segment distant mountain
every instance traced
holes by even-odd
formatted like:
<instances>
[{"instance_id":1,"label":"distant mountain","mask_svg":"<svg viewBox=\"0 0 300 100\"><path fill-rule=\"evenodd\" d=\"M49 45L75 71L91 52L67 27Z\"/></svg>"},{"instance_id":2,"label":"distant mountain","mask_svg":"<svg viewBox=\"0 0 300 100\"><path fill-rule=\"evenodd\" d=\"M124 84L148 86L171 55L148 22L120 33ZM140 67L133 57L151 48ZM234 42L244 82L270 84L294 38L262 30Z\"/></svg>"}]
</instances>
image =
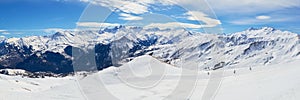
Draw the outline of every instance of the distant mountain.
<instances>
[{"instance_id":1,"label":"distant mountain","mask_svg":"<svg viewBox=\"0 0 300 100\"><path fill-rule=\"evenodd\" d=\"M98 31L62 31L49 36L35 36L20 38L12 38L3 40L0 45L0 68L4 68L23 69L27 71L34 72L73 73L73 65L80 66L80 68L76 68L76 70L81 70L90 71L95 69L100 70L112 66L119 66L133 58L143 55L151 55L165 62L178 66L182 66L189 69L195 69L197 68L209 70L215 70L221 68L245 67L256 66L262 66L270 64L276 64L300 58L300 45L299 35L286 31L282 31L268 27L264 27L259 29L251 28L245 31L231 34L220 35L214 34L208 34L188 31L184 29L166 29L152 28L150 29L139 27L118 26L113 28L108 28ZM96 65L91 64L90 61L94 56L96 60ZM73 63L72 60L78 61ZM76 56L71 54L77 54Z\"/></svg>"}]
</instances>

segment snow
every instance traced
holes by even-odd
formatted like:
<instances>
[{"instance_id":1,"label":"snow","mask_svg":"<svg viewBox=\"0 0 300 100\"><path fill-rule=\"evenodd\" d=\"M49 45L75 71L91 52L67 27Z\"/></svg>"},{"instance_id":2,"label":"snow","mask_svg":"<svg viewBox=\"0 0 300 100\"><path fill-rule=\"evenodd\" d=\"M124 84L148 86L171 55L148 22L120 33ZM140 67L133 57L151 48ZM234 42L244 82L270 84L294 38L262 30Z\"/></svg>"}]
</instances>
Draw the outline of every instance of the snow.
<instances>
[{"instance_id":1,"label":"snow","mask_svg":"<svg viewBox=\"0 0 300 100\"><path fill-rule=\"evenodd\" d=\"M260 69L260 68L255 70L255 71L248 73L243 72L239 74L231 76L224 78L223 83L216 98L217 99L228 98L236 100L256 100L260 99L267 100L299 100L300 98L300 92L299 94L300 87L298 84L300 83L299 78L300 80L300 75L296 74L298 73L300 69L298 66L300 64L299 61L291 63L277 65L267 66L266 68Z\"/></svg>"},{"instance_id":2,"label":"snow","mask_svg":"<svg viewBox=\"0 0 300 100\"><path fill-rule=\"evenodd\" d=\"M11 100L34 100L38 99L49 100L81 100L88 99L92 100L102 98L100 99L105 99L105 89L114 96L121 100L160 100L172 93L173 91L180 81L191 81L193 78L187 78L180 80L183 70L192 74L195 70L182 69L162 62L150 56L145 55L136 58L130 62L120 67L111 67L102 71L84 77L80 75L76 76L70 76L62 78L49 78L51 77L33 79L29 78L23 78L20 76L10 76L0 75L0 99ZM221 84L215 96L214 100L295 100L300 100L300 74L298 74L300 70L300 60L295 59L285 63L263 66L256 66L249 70L249 67L243 67L231 69L225 69L222 78ZM192 100L200 100L210 78L206 71L199 71L198 79L193 94L187 99ZM237 70L235 75L232 70ZM159 76L163 74L163 79ZM210 73L214 73L214 71L210 71ZM160 82L156 83L157 79ZM154 77L148 77L149 75Z\"/></svg>"},{"instance_id":3,"label":"snow","mask_svg":"<svg viewBox=\"0 0 300 100\"><path fill-rule=\"evenodd\" d=\"M21 100L19 99L26 100L34 100L38 99L49 100L71 100L73 99L82 100L83 98L78 90L76 83L76 81L73 77L57 78L50 78L48 77L43 79L39 79L23 78L20 76L8 76L0 75L0 83L1 85L0 90L1 100Z\"/></svg>"},{"instance_id":4,"label":"snow","mask_svg":"<svg viewBox=\"0 0 300 100\"><path fill-rule=\"evenodd\" d=\"M25 75L27 74L25 70L19 69L0 69L0 72L4 71L7 72L8 75L22 75L20 74Z\"/></svg>"}]
</instances>

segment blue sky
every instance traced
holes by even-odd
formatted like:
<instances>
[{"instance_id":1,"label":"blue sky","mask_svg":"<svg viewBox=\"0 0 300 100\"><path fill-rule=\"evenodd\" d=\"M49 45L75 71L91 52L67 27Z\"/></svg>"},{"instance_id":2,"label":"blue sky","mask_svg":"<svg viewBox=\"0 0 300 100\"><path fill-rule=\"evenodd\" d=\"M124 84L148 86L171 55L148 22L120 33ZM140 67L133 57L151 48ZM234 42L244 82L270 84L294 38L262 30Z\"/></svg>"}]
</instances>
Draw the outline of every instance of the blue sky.
<instances>
[{"instance_id":1,"label":"blue sky","mask_svg":"<svg viewBox=\"0 0 300 100\"><path fill-rule=\"evenodd\" d=\"M210 33L231 33L241 31L251 27L262 27L266 26L273 27L277 29L286 30L298 33L300 33L300 0L237 0L166 0L0 0L0 37L18 37L36 35L47 35L59 30L73 30L77 27L88 29L99 29L99 27L113 26L121 24L149 27L184 27L193 30L202 31Z\"/></svg>"}]
</instances>

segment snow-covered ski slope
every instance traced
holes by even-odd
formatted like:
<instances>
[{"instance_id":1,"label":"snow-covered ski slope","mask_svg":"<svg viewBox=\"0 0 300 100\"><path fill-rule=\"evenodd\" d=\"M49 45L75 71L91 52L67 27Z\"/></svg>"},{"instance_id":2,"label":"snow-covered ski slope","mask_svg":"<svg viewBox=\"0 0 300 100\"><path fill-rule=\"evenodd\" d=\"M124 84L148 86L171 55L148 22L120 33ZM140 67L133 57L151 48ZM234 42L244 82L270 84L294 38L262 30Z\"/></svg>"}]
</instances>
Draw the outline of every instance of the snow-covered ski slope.
<instances>
[{"instance_id":1,"label":"snow-covered ski slope","mask_svg":"<svg viewBox=\"0 0 300 100\"><path fill-rule=\"evenodd\" d=\"M136 58L130 62L120 67L111 67L102 71L86 76L72 76L61 78L51 78L47 77L43 79L22 78L21 76L10 76L0 75L0 99L3 100L87 100L105 100L105 98L99 90L105 89L112 95L121 100L162 100L173 92L179 81L188 81L193 78L188 78L180 79L181 73L185 70L159 61L152 57L147 55ZM221 83L214 100L300 100L300 73L299 75L300 67L300 60L294 60L282 64L262 66L253 67L252 70L244 67L235 69L225 69ZM207 72L200 71L198 75L198 80L191 96L186 98L190 100L200 100L210 78ZM104 88L96 85L101 83L104 84ZM146 80L142 79L147 77L147 76L153 76ZM184 94L184 91L189 91L190 90L182 90ZM194 71L190 70L192 74ZM234 70L237 72L234 74ZM148 87L142 87L144 86L150 86Z\"/></svg>"}]
</instances>

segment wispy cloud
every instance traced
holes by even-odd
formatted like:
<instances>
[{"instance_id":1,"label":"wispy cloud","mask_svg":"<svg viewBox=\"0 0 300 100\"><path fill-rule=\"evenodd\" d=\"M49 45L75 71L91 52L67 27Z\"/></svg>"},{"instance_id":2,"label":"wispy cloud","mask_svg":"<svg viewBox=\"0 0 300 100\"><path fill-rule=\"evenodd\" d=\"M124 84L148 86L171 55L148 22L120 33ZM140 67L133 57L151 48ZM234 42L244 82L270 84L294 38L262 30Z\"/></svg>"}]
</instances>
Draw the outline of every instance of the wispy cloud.
<instances>
[{"instance_id":1,"label":"wispy cloud","mask_svg":"<svg viewBox=\"0 0 300 100\"><path fill-rule=\"evenodd\" d=\"M222 24L221 21L214 17L214 12L211 11L210 7L212 7L212 10L216 12L217 16L222 19L223 24L231 24L229 25L223 25L226 26L231 27L231 25L248 25L249 27L257 25L274 25L274 23L282 25L284 24L297 23L299 18L299 13L293 13L298 11L300 7L300 0L238 0L240 1L232 0L79 0L82 2L90 3L95 5L99 5L108 8L112 11L117 12L119 19L124 20L140 20L142 21L148 19L144 16L140 17L142 14L155 13L155 11L152 11L155 4L160 3L169 6L174 6L172 5L180 6L189 12L182 12L169 16L175 16L174 19L184 20L184 22L165 22L167 21L157 22L153 23L145 26L152 26L177 27L199 28L208 27L217 27ZM82 23L77 26L93 27L95 26L100 27L99 23ZM203 22L203 25L199 25L188 22L194 22L196 21ZM288 11L293 8L296 11ZM237 29L237 27L232 27L231 29ZM108 26L104 24L100 26ZM155 9L160 10L160 7ZM178 17L179 14L183 15ZM177 25L171 25L175 23Z\"/></svg>"},{"instance_id":2,"label":"wispy cloud","mask_svg":"<svg viewBox=\"0 0 300 100\"><path fill-rule=\"evenodd\" d=\"M231 24L240 25L257 25L269 23L280 22L285 22L291 19L287 18L273 18L269 16L257 16L254 18L244 18L231 21L230 22Z\"/></svg>"},{"instance_id":3,"label":"wispy cloud","mask_svg":"<svg viewBox=\"0 0 300 100\"><path fill-rule=\"evenodd\" d=\"M143 18L144 17L135 16L130 14L122 13L119 15L121 16L120 19L127 20L142 20Z\"/></svg>"},{"instance_id":4,"label":"wispy cloud","mask_svg":"<svg viewBox=\"0 0 300 100\"><path fill-rule=\"evenodd\" d=\"M3 39L7 37L2 35L1 34L0 39Z\"/></svg>"},{"instance_id":5,"label":"wispy cloud","mask_svg":"<svg viewBox=\"0 0 300 100\"><path fill-rule=\"evenodd\" d=\"M148 3L150 3L146 1L151 1L153 0L147 0L143 1L145 0L134 1L136 0L131 1L127 0L81 0L79 1L91 3L92 4L99 5L110 8L113 12L114 11L117 9L127 13L139 14L143 14L149 11L148 8Z\"/></svg>"},{"instance_id":6,"label":"wispy cloud","mask_svg":"<svg viewBox=\"0 0 300 100\"><path fill-rule=\"evenodd\" d=\"M0 32L6 32L8 30L0 30Z\"/></svg>"},{"instance_id":7,"label":"wispy cloud","mask_svg":"<svg viewBox=\"0 0 300 100\"><path fill-rule=\"evenodd\" d=\"M44 32L49 33L53 33L61 31L76 31L76 29L70 29L56 28L46 28L48 29L44 29L43 28Z\"/></svg>"},{"instance_id":8,"label":"wispy cloud","mask_svg":"<svg viewBox=\"0 0 300 100\"><path fill-rule=\"evenodd\" d=\"M195 1L193 0L81 0L79 1L85 2L92 3L90 4L98 5L109 8L110 9L113 11L121 13L118 15L120 15L119 19L126 20L143 20L143 17L137 16L135 15L142 15L140 14L150 13L151 7L153 7L153 4L157 4L157 3L165 5L176 5L181 4L186 6L184 7L189 7L189 5L195 5ZM213 27L218 25L222 23L219 20L212 18L208 15L200 11L190 11L184 14L187 19L190 20L195 21L199 21L203 22L206 26ZM97 23L88 23L90 24L94 24L94 26L99 26L99 24ZM199 5L196 6L199 8Z\"/></svg>"},{"instance_id":9,"label":"wispy cloud","mask_svg":"<svg viewBox=\"0 0 300 100\"><path fill-rule=\"evenodd\" d=\"M149 28L158 28L156 27L164 29L169 28L185 28L198 29L200 28L213 27L209 25L201 25L188 23L174 22L170 22L166 23L152 23L144 27Z\"/></svg>"},{"instance_id":10,"label":"wispy cloud","mask_svg":"<svg viewBox=\"0 0 300 100\"><path fill-rule=\"evenodd\" d=\"M150 7L154 8L156 7L152 6L154 4L171 5L178 5L183 6L186 8L190 8L194 7L199 8L199 6L204 5L205 1L204 2L200 2L193 0L80 0L78 1L90 3L96 5L101 5L101 6L110 8L113 11L119 10L126 13L137 14L142 14L150 12Z\"/></svg>"},{"instance_id":11,"label":"wispy cloud","mask_svg":"<svg viewBox=\"0 0 300 100\"><path fill-rule=\"evenodd\" d=\"M208 26L213 27L221 24L221 21L216 19L210 18L209 16L202 12L198 11L190 11L184 14L187 15L187 19L189 20L200 21L204 22L206 26Z\"/></svg>"},{"instance_id":12,"label":"wispy cloud","mask_svg":"<svg viewBox=\"0 0 300 100\"><path fill-rule=\"evenodd\" d=\"M263 15L259 15L261 16L256 16L256 19L261 20L267 20L272 18L269 16Z\"/></svg>"},{"instance_id":13,"label":"wispy cloud","mask_svg":"<svg viewBox=\"0 0 300 100\"><path fill-rule=\"evenodd\" d=\"M207 0L212 7L220 13L257 13L262 12L275 11L281 9L289 8L294 7L300 7L300 1L298 0L238 0L240 1L232 0Z\"/></svg>"},{"instance_id":14,"label":"wispy cloud","mask_svg":"<svg viewBox=\"0 0 300 100\"><path fill-rule=\"evenodd\" d=\"M2 32L3 35L8 35L12 33L6 32Z\"/></svg>"},{"instance_id":15,"label":"wispy cloud","mask_svg":"<svg viewBox=\"0 0 300 100\"><path fill-rule=\"evenodd\" d=\"M199 3L195 3L195 0L80 0L78 1L89 3L96 5L101 5L101 6L110 8L112 11L119 10L126 13L139 14L143 14L149 12L150 12L150 7L154 7L151 5L155 4L172 5L183 5L186 7L196 6L199 7Z\"/></svg>"},{"instance_id":16,"label":"wispy cloud","mask_svg":"<svg viewBox=\"0 0 300 100\"><path fill-rule=\"evenodd\" d=\"M267 26L280 26L278 25L285 27L286 25L285 24L297 23L299 18L299 13L298 13L300 6L300 0L238 0L240 1L232 0L207 0L211 6L218 16L219 18L223 19L222 22L226 22L226 24L239 25L243 25L246 27L252 27L257 25L262 26L260 25ZM236 27L229 28L233 30L238 29L237 27Z\"/></svg>"},{"instance_id":17,"label":"wispy cloud","mask_svg":"<svg viewBox=\"0 0 300 100\"><path fill-rule=\"evenodd\" d=\"M77 26L82 27L90 27L94 28L109 27L114 26L118 26L121 24L113 23L106 23L92 22L77 22L77 24L76 22Z\"/></svg>"}]
</instances>

